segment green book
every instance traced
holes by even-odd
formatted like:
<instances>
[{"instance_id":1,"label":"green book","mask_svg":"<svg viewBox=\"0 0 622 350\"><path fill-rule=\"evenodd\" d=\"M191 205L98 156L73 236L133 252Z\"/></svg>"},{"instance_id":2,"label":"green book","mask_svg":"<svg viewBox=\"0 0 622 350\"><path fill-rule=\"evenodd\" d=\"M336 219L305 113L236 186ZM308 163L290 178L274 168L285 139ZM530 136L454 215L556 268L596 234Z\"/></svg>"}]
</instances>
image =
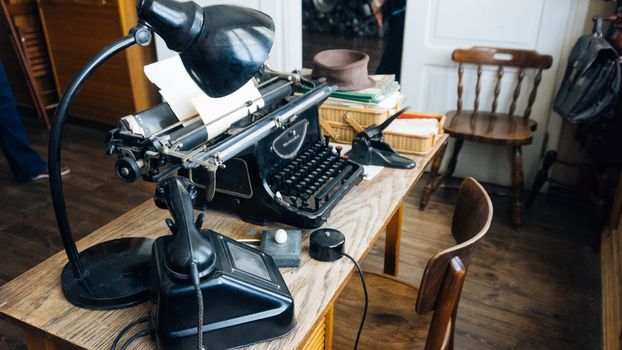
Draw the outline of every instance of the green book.
<instances>
[{"instance_id":1,"label":"green book","mask_svg":"<svg viewBox=\"0 0 622 350\"><path fill-rule=\"evenodd\" d=\"M352 91L335 91L330 97L367 103L379 103L396 91L400 90L400 85L395 79L395 75L373 75L369 77L375 81L373 86L362 90ZM302 92L307 92L311 90L309 87L303 87L299 89Z\"/></svg>"}]
</instances>

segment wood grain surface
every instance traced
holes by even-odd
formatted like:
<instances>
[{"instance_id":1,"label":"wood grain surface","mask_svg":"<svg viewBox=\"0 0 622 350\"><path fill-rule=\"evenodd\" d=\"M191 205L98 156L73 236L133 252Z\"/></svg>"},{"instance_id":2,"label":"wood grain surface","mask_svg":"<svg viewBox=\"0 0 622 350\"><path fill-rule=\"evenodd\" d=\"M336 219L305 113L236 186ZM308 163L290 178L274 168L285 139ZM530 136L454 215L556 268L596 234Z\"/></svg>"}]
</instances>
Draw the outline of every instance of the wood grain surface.
<instances>
[{"instance_id":1,"label":"wood grain surface","mask_svg":"<svg viewBox=\"0 0 622 350\"><path fill-rule=\"evenodd\" d=\"M82 66L104 47L121 37L127 35L129 31L137 22L135 2L119 0L105 1L88 0L84 1L46 0L38 0L39 8L59 92L62 93ZM155 60L154 45L146 47L132 47L116 55L106 62L91 75L77 96L69 112L73 116L108 125L116 125L119 118L134 112L143 110L155 104L157 99L155 90L143 73L143 66Z\"/></svg>"},{"instance_id":2,"label":"wood grain surface","mask_svg":"<svg viewBox=\"0 0 622 350\"><path fill-rule=\"evenodd\" d=\"M112 311L96 311L78 308L67 302L62 295L59 280L60 272L66 261L65 252L61 252L3 286L0 290L0 313L30 333L58 340L63 348L77 348L98 349L109 348L112 340L124 325L146 314L148 309L147 303L131 308ZM405 197L420 177L433 156L432 152L425 156L415 156L416 168L412 170L385 169L371 182L364 181L348 193L335 208L325 227L332 227L341 230L346 237L346 252L359 259L365 256ZM296 269L290 268L280 270L295 300L297 326L289 333L278 339L253 345L251 349L292 349L297 347L320 318L325 314L330 303L343 287L354 267L346 258L333 263L324 263L312 260L308 254L308 230L303 236L301 268ZM156 208L152 201L148 201L78 241L78 248L82 250L97 243L121 237L137 236L154 238L169 233L163 220L169 216L167 211ZM265 228L242 222L235 216L223 212L207 211L205 227L235 238L254 238ZM154 343L149 339L142 339L133 349L155 349ZM435 147L435 152L445 140L446 136L439 139Z\"/></svg>"},{"instance_id":3,"label":"wood grain surface","mask_svg":"<svg viewBox=\"0 0 622 350\"><path fill-rule=\"evenodd\" d=\"M603 349L608 350L622 349L622 228L621 224L622 220L622 172L618 182L610 216L610 221L609 226L603 232L601 241L600 252L602 307L601 305L602 325Z\"/></svg>"},{"instance_id":4,"label":"wood grain surface","mask_svg":"<svg viewBox=\"0 0 622 350\"><path fill-rule=\"evenodd\" d=\"M608 350L622 349L622 231L618 230L608 230L603 235L601 243L601 277L602 309L602 325L603 349Z\"/></svg>"}]
</instances>

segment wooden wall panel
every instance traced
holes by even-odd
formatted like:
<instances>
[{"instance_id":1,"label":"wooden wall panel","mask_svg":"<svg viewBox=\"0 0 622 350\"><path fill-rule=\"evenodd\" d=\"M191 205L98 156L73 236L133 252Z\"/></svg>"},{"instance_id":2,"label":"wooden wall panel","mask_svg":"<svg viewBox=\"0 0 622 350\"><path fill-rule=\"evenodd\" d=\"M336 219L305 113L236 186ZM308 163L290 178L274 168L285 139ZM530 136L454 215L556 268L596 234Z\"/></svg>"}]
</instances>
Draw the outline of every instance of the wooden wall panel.
<instances>
[{"instance_id":1,"label":"wooden wall panel","mask_svg":"<svg viewBox=\"0 0 622 350\"><path fill-rule=\"evenodd\" d=\"M602 314L603 336L603 349L608 350L618 350L622 349L622 224L622 173L619 179L611 214L610 223L609 227L603 232L601 243L601 272L602 294Z\"/></svg>"},{"instance_id":2,"label":"wooden wall panel","mask_svg":"<svg viewBox=\"0 0 622 350\"><path fill-rule=\"evenodd\" d=\"M104 47L113 41L128 33L129 29L136 24L135 2L131 0L82 0L78 2L62 0L39 0L39 6L59 90L63 91L83 64ZM153 47L144 48L134 47L115 56L99 68L88 80L82 89L70 111L72 116L111 125L115 125L120 117L152 106L156 102L154 90L148 82L142 71L143 65L153 61Z\"/></svg>"}]
</instances>

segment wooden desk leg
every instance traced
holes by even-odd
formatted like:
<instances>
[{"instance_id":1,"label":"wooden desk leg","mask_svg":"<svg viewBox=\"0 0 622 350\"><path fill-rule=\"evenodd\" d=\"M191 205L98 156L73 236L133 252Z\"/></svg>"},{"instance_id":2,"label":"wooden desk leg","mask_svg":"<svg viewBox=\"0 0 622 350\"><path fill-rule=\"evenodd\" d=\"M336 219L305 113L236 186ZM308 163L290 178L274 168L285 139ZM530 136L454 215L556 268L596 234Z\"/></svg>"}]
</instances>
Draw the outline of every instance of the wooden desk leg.
<instances>
[{"instance_id":1,"label":"wooden desk leg","mask_svg":"<svg viewBox=\"0 0 622 350\"><path fill-rule=\"evenodd\" d=\"M46 338L32 332L26 331L24 333L26 340L27 345L27 349L32 350L61 350L65 348Z\"/></svg>"},{"instance_id":2,"label":"wooden desk leg","mask_svg":"<svg viewBox=\"0 0 622 350\"><path fill-rule=\"evenodd\" d=\"M325 317L325 344L324 349L327 350L331 350L333 349L332 345L333 337L333 331L334 309L334 304L335 303L331 304Z\"/></svg>"},{"instance_id":3,"label":"wooden desk leg","mask_svg":"<svg viewBox=\"0 0 622 350\"><path fill-rule=\"evenodd\" d=\"M421 197L419 210L424 211L428 203L432 193L438 188L442 181L444 176L439 176L439 170L447 147L448 141L447 139L443 144L436 153L434 157L432 162L431 169L427 183L424 189Z\"/></svg>"},{"instance_id":4,"label":"wooden desk leg","mask_svg":"<svg viewBox=\"0 0 622 350\"><path fill-rule=\"evenodd\" d=\"M402 225L403 209L403 204L402 202L396 212L390 220L386 227L385 254L384 273L397 276L398 272L400 245Z\"/></svg>"},{"instance_id":5,"label":"wooden desk leg","mask_svg":"<svg viewBox=\"0 0 622 350\"><path fill-rule=\"evenodd\" d=\"M298 350L332 350L333 334L334 304L334 300L328 307L326 312L307 335L306 339L299 345Z\"/></svg>"}]
</instances>

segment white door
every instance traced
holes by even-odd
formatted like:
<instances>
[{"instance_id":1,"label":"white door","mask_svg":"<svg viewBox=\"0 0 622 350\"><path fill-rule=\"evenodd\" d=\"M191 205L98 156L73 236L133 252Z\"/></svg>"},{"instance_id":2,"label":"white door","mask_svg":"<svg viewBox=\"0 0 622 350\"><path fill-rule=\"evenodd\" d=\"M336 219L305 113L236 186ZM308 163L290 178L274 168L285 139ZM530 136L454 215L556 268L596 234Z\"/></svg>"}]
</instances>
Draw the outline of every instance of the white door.
<instances>
[{"instance_id":1,"label":"white door","mask_svg":"<svg viewBox=\"0 0 622 350\"><path fill-rule=\"evenodd\" d=\"M474 46L489 46L535 50L542 54L553 55L553 67L544 72L537 99L531 116L538 122L538 128L532 144L523 148L523 165L526 187L530 186L538 166L540 152L556 86L556 78L562 50L568 32L576 18L577 4L588 0L418 0L407 2L406 24L402 68L402 85L406 100L413 110L440 113L456 109L457 95L457 65L451 61L451 53L456 48L466 48ZM506 185L511 183L510 151L508 146L487 145L465 142L459 157L455 177L473 176L482 181ZM506 112L516 79L508 68L503 81L499 111ZM472 108L475 86L474 72L465 70L464 108ZM491 95L496 71L493 67L482 75L482 97ZM523 96L531 87L533 75L525 77L523 84ZM481 110L490 109L491 100L481 99ZM517 109L520 115L524 110L525 101ZM451 144L445 156L446 161L451 154ZM560 68L565 69L565 61Z\"/></svg>"}]
</instances>

